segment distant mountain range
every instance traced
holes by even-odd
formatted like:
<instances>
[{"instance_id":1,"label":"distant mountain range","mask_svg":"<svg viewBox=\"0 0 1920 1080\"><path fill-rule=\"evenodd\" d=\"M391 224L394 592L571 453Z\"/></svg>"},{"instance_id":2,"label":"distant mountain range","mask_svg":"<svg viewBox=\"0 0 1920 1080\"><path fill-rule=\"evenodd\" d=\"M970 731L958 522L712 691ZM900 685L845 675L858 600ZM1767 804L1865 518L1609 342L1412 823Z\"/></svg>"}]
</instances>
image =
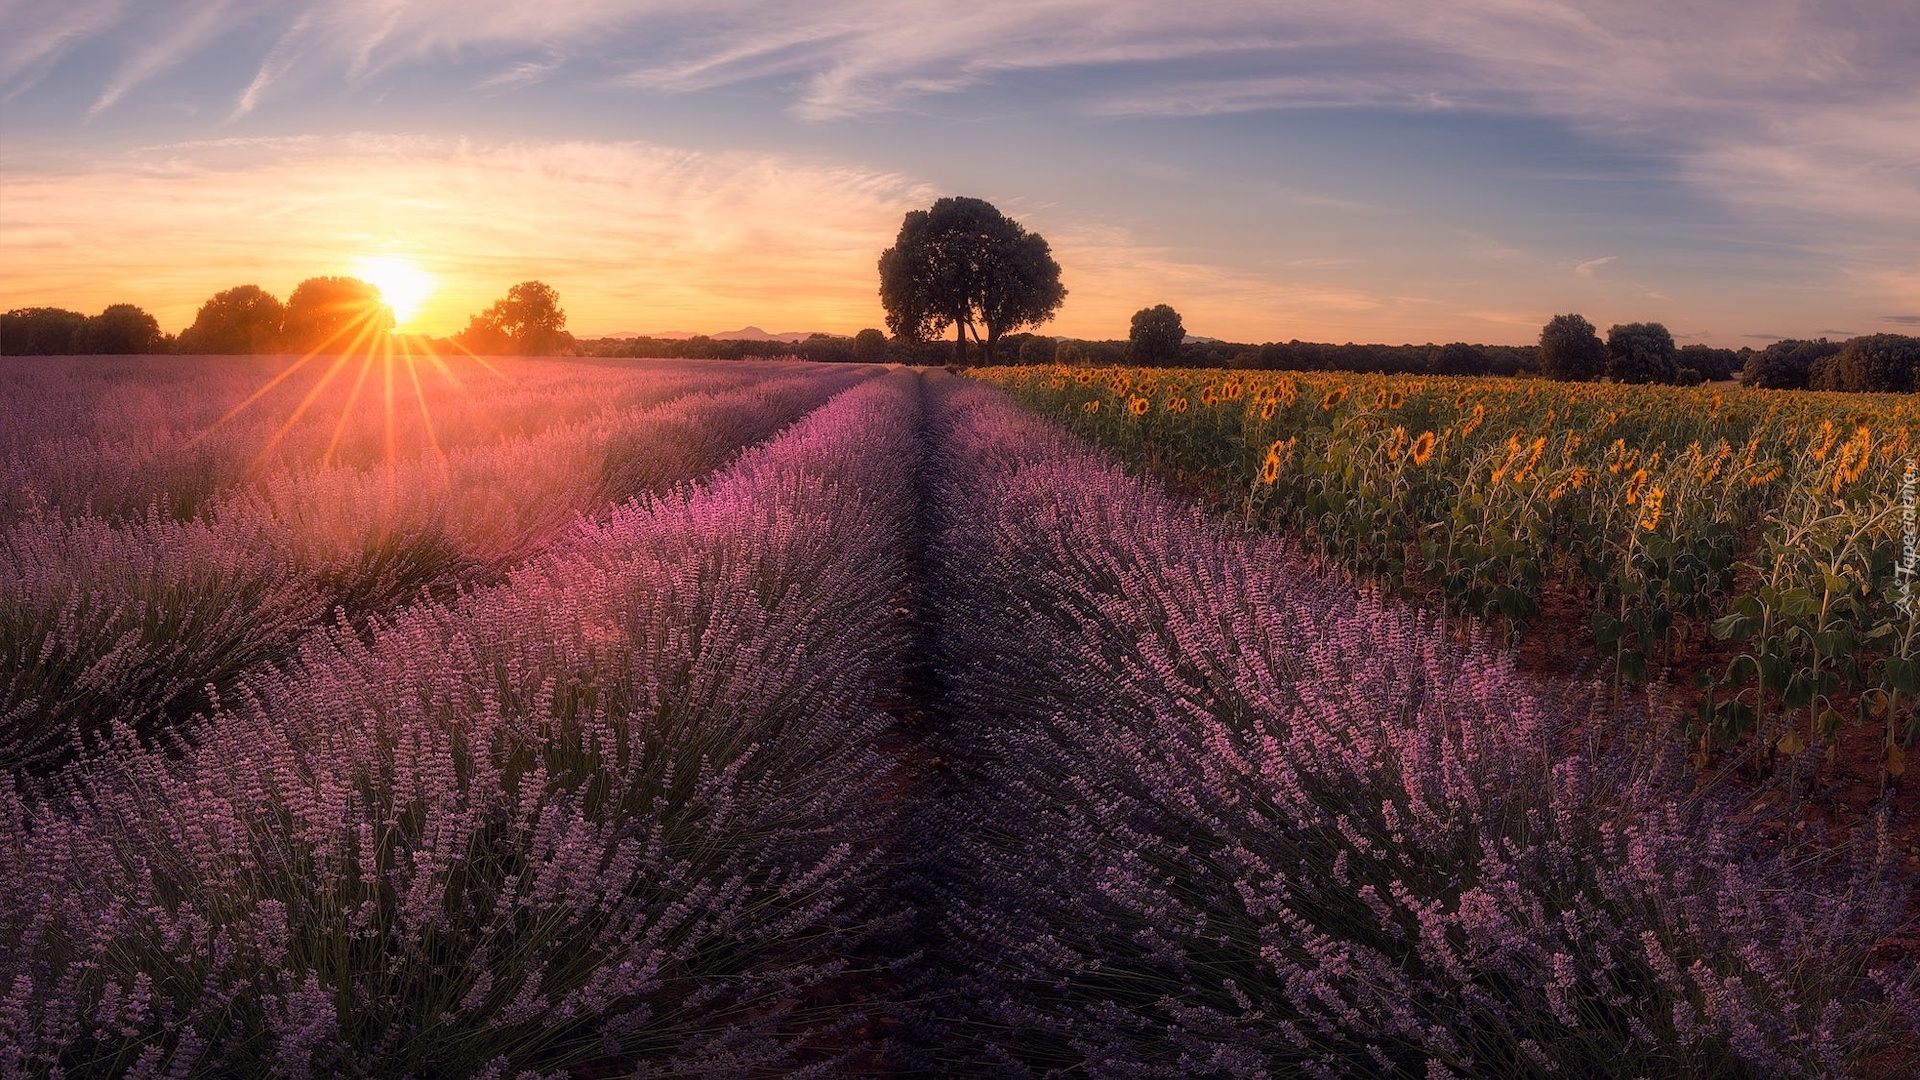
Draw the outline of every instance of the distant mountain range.
<instances>
[{"instance_id":1,"label":"distant mountain range","mask_svg":"<svg viewBox=\"0 0 1920 1080\"><path fill-rule=\"evenodd\" d=\"M791 343L806 340L813 333L796 331L769 333L756 326L748 326L739 330L716 333L706 335L715 340L783 341ZM647 337L660 340L682 340L700 336L696 332L675 330L644 333L624 330L591 336L613 338Z\"/></svg>"}]
</instances>

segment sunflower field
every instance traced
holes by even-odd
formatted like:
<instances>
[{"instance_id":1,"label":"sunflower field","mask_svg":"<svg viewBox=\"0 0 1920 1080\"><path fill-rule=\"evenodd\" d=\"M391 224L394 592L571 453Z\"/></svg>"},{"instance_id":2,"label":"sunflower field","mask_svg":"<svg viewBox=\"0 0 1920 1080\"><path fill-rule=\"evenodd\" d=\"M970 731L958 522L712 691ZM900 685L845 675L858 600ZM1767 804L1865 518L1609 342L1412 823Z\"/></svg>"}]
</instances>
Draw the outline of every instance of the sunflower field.
<instances>
[{"instance_id":1,"label":"sunflower field","mask_svg":"<svg viewBox=\"0 0 1920 1080\"><path fill-rule=\"evenodd\" d=\"M1475 620L1511 644L1557 630L1568 648L1590 649L1617 689L1674 677L1699 694L1688 736L1702 757L1732 746L1768 762L1833 750L1844 726L1867 725L1884 743L1883 776L1899 777L1920 723L1920 599L1913 596L1913 460L1920 447L1920 406L1905 396L1583 384L1484 378L1049 366L976 369L973 373L1139 465L1165 471L1217 509L1298 536L1308 548L1393 592Z\"/></svg>"}]
</instances>

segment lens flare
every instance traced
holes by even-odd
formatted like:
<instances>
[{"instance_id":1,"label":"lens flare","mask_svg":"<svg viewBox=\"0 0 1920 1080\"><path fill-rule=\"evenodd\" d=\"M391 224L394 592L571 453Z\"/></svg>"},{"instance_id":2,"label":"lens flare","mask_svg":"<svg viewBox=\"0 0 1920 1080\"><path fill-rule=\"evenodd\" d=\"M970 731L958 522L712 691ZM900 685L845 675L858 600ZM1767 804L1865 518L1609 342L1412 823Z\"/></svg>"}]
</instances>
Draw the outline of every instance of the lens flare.
<instances>
[{"instance_id":1,"label":"lens flare","mask_svg":"<svg viewBox=\"0 0 1920 1080\"><path fill-rule=\"evenodd\" d=\"M406 258L388 255L364 258L354 265L354 275L374 285L380 290L383 299L393 312L397 326L404 327L415 317L424 301L434 293L435 282L432 277Z\"/></svg>"}]
</instances>

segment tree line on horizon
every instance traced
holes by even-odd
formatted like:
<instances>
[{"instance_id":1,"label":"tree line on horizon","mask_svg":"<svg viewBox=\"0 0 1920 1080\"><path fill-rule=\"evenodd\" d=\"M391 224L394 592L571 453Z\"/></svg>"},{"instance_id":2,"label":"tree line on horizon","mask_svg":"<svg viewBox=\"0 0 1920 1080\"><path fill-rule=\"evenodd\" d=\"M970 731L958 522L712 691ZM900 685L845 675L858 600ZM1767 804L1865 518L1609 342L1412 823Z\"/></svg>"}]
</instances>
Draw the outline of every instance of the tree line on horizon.
<instances>
[{"instance_id":1,"label":"tree line on horizon","mask_svg":"<svg viewBox=\"0 0 1920 1080\"><path fill-rule=\"evenodd\" d=\"M193 323L176 336L163 333L156 318L133 303L113 304L96 317L56 307L19 308L0 314L0 355L263 354L350 350L394 329L396 319L375 285L350 276L320 276L301 281L285 303L258 285L241 285L218 292L199 308ZM540 281L515 284L504 297L470 318L468 327L445 340L456 347L480 355L536 355L574 352L574 345L557 292Z\"/></svg>"},{"instance_id":2,"label":"tree line on horizon","mask_svg":"<svg viewBox=\"0 0 1920 1080\"><path fill-rule=\"evenodd\" d=\"M1888 334L1863 336L1844 343L1784 341L1759 351L1676 344L1669 329L1657 322L1616 323L1603 341L1594 325L1578 314L1554 316L1542 329L1537 346L1434 345L1336 345L1288 341L1256 345L1188 340L1179 313L1164 302L1135 312L1126 341L1063 341L1023 331L1051 320L1067 294L1046 241L978 198L948 197L905 215L893 246L878 258L879 294L896 355L938 356L934 339L951 326L956 333L949 352L952 364L1053 363L1357 371L1457 375L1540 375L1561 380L1607 379L1617 383L1692 385L1736 377L1753 386L1861 391L1920 390L1920 339ZM887 341L877 330L867 330L875 354Z\"/></svg>"},{"instance_id":3,"label":"tree line on horizon","mask_svg":"<svg viewBox=\"0 0 1920 1080\"><path fill-rule=\"evenodd\" d=\"M1068 294L1046 241L980 198L947 197L904 216L896 241L878 257L879 294L889 332L869 327L850 337L817 333L800 342L648 337L577 339L567 330L557 291L539 281L521 282L443 343L479 355L570 355L738 360L797 357L812 361L968 365L1056 363L1455 375L1542 376L1556 380L1688 385L1739 377L1744 384L1761 388L1891 392L1920 391L1920 337L1878 333L1841 341L1787 339L1760 350L1677 344L1661 322L1615 323L1604 338L1581 314L1556 315L1542 328L1537 345L1415 344L1241 343L1188 338L1178 312L1164 302L1135 312L1126 340L1069 340L1033 332L1056 314ZM217 292L177 338L162 333L155 318L133 304L113 304L96 317L51 307L15 309L0 316L0 354L153 353L274 353L350 348L359 336L391 331L395 320L375 286L352 277L317 277L301 282L285 304L255 284ZM950 328L951 342L936 340Z\"/></svg>"}]
</instances>

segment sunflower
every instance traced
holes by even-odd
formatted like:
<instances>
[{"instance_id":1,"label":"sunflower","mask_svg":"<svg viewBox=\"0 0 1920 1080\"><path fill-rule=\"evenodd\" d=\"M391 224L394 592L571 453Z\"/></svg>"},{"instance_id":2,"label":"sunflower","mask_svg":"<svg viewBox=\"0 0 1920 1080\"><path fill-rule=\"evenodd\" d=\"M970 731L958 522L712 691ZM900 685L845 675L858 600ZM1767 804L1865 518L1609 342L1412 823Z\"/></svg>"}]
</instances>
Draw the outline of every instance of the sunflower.
<instances>
[{"instance_id":1,"label":"sunflower","mask_svg":"<svg viewBox=\"0 0 1920 1080\"><path fill-rule=\"evenodd\" d=\"M1324 411L1330 411L1340 406L1346 399L1348 395L1348 389L1344 386L1336 388L1328 393L1323 400L1322 407Z\"/></svg>"},{"instance_id":2,"label":"sunflower","mask_svg":"<svg viewBox=\"0 0 1920 1080\"><path fill-rule=\"evenodd\" d=\"M1664 489L1658 485L1652 485L1646 493L1643 508L1643 514L1638 524L1641 529L1650 531L1658 525L1664 500Z\"/></svg>"},{"instance_id":3,"label":"sunflower","mask_svg":"<svg viewBox=\"0 0 1920 1080\"><path fill-rule=\"evenodd\" d=\"M1649 476L1647 470L1642 468L1631 475L1624 490L1625 500L1629 506L1639 504L1641 495L1648 482Z\"/></svg>"},{"instance_id":4,"label":"sunflower","mask_svg":"<svg viewBox=\"0 0 1920 1080\"><path fill-rule=\"evenodd\" d=\"M1637 450L1629 451L1625 444L1623 439L1616 439L1614 443L1609 450L1609 458L1607 467L1610 473L1617 475L1624 470L1633 466L1637 460L1639 455Z\"/></svg>"},{"instance_id":5,"label":"sunflower","mask_svg":"<svg viewBox=\"0 0 1920 1080\"><path fill-rule=\"evenodd\" d=\"M1546 437L1542 436L1535 439L1529 451L1525 462L1514 474L1512 479L1515 484L1519 484L1523 482L1540 459L1543 453L1546 442Z\"/></svg>"},{"instance_id":6,"label":"sunflower","mask_svg":"<svg viewBox=\"0 0 1920 1080\"><path fill-rule=\"evenodd\" d=\"M1481 425L1485 418L1485 409L1483 404L1476 403L1470 418L1460 429L1460 434L1463 438L1469 435Z\"/></svg>"},{"instance_id":7,"label":"sunflower","mask_svg":"<svg viewBox=\"0 0 1920 1080\"><path fill-rule=\"evenodd\" d=\"M1731 457L1732 451L1728 442L1723 439L1718 443L1717 452L1701 474L1700 482L1703 486L1714 482L1719 476L1724 465Z\"/></svg>"},{"instance_id":8,"label":"sunflower","mask_svg":"<svg viewBox=\"0 0 1920 1080\"><path fill-rule=\"evenodd\" d=\"M1857 428L1855 435L1842 446L1836 462L1836 471L1831 489L1836 493L1845 485L1857 482L1871 458L1871 433L1869 428L1862 426Z\"/></svg>"},{"instance_id":9,"label":"sunflower","mask_svg":"<svg viewBox=\"0 0 1920 1080\"><path fill-rule=\"evenodd\" d=\"M1084 403L1082 407L1083 411L1090 414L1099 412L1100 402L1097 398Z\"/></svg>"},{"instance_id":10,"label":"sunflower","mask_svg":"<svg viewBox=\"0 0 1920 1080\"><path fill-rule=\"evenodd\" d=\"M1285 460L1290 457L1298 442L1297 437L1291 437L1285 440L1276 441L1271 444L1263 462L1260 472L1260 477L1263 483L1271 485L1277 480L1281 468Z\"/></svg>"},{"instance_id":11,"label":"sunflower","mask_svg":"<svg viewBox=\"0 0 1920 1080\"><path fill-rule=\"evenodd\" d=\"M1242 383L1237 379L1230 379L1221 387L1221 392L1224 399L1230 401L1237 400L1242 396L1243 390Z\"/></svg>"},{"instance_id":12,"label":"sunflower","mask_svg":"<svg viewBox=\"0 0 1920 1080\"><path fill-rule=\"evenodd\" d=\"M1907 430L1901 429L1896 439L1882 439L1879 452L1882 462L1889 462L1906 456L1909 445L1910 435Z\"/></svg>"},{"instance_id":13,"label":"sunflower","mask_svg":"<svg viewBox=\"0 0 1920 1080\"><path fill-rule=\"evenodd\" d=\"M1151 403L1146 397L1136 397L1129 402L1128 409L1129 414L1133 416L1143 416L1149 411Z\"/></svg>"},{"instance_id":14,"label":"sunflower","mask_svg":"<svg viewBox=\"0 0 1920 1080\"><path fill-rule=\"evenodd\" d=\"M1810 444L1810 453L1816 461L1824 462L1837 440L1839 434L1838 430L1830 420L1823 420L1819 439L1816 444Z\"/></svg>"},{"instance_id":15,"label":"sunflower","mask_svg":"<svg viewBox=\"0 0 1920 1080\"><path fill-rule=\"evenodd\" d=\"M1414 442L1411 451L1411 459L1416 466L1423 466L1429 459L1434 451L1436 440L1435 432L1429 430L1420 435Z\"/></svg>"}]
</instances>

